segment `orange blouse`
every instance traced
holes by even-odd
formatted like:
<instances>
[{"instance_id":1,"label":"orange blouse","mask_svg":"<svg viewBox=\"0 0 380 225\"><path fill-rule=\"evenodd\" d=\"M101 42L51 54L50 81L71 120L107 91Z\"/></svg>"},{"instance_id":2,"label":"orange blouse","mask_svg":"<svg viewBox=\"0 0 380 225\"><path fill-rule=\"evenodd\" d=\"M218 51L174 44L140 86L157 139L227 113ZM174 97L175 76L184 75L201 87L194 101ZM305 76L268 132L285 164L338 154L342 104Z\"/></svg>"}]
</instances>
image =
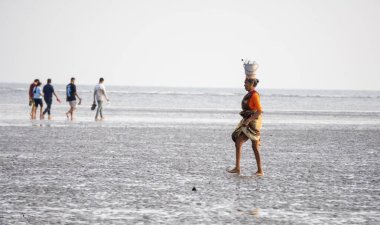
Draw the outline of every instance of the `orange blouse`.
<instances>
[{"instance_id":1,"label":"orange blouse","mask_svg":"<svg viewBox=\"0 0 380 225\"><path fill-rule=\"evenodd\" d=\"M256 92L254 92L249 100L248 105L251 110L255 110L263 112L262 111L262 107L260 101L260 97L258 93Z\"/></svg>"}]
</instances>

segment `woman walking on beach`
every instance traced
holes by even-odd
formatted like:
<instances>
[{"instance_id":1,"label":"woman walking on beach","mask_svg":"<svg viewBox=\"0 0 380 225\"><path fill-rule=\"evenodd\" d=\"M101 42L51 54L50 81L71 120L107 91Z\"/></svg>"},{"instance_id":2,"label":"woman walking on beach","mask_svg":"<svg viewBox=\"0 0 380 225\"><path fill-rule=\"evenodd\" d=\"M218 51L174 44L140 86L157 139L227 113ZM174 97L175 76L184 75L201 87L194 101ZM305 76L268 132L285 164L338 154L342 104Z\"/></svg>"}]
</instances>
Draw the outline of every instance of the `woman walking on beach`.
<instances>
[{"instance_id":1,"label":"woman walking on beach","mask_svg":"<svg viewBox=\"0 0 380 225\"><path fill-rule=\"evenodd\" d=\"M43 103L42 98L43 100L43 95L41 87L41 83L42 84L39 80L37 84L34 88L33 91L33 98L35 107L34 108L33 118L31 119L36 119L36 115L38 107L39 105L40 107L40 119L43 119L43 112L42 114Z\"/></svg>"},{"instance_id":2,"label":"woman walking on beach","mask_svg":"<svg viewBox=\"0 0 380 225\"><path fill-rule=\"evenodd\" d=\"M33 94L34 89L38 83L39 81L39 79L35 79L33 83L31 85L30 83L29 92L29 106L31 106L30 118L33 119L35 118L35 113L34 115L35 110L34 97L34 92Z\"/></svg>"},{"instance_id":3,"label":"woman walking on beach","mask_svg":"<svg viewBox=\"0 0 380 225\"><path fill-rule=\"evenodd\" d=\"M255 75L255 72L258 66L254 61L251 65L249 62L245 64L246 72L246 78L244 84L245 89L248 93L244 97L241 104L242 108L240 114L243 118L233 133L232 138L235 143L236 153L236 166L227 172L234 173L240 173L240 163L242 150L242 146L248 139L252 141L252 145L253 151L255 155L257 166L257 170L256 175L260 176L264 175L262 168L260 155L259 151L260 137L260 130L262 126L262 110L259 93L256 91L256 87L259 82ZM250 68L254 68L250 71L249 70Z\"/></svg>"}]
</instances>

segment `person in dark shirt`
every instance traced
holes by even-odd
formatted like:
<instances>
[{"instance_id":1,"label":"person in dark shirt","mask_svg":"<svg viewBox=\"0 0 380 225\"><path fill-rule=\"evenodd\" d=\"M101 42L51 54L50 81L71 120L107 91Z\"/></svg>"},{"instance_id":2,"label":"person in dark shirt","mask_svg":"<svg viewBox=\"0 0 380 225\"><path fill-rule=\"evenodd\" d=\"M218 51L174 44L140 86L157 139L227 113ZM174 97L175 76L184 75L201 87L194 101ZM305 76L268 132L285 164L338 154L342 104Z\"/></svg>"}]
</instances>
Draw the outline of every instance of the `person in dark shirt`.
<instances>
[{"instance_id":1,"label":"person in dark shirt","mask_svg":"<svg viewBox=\"0 0 380 225\"><path fill-rule=\"evenodd\" d=\"M30 118L33 119L35 116L34 112L35 107L34 100L34 95L33 91L37 84L38 84L39 80L40 79L35 79L33 83L31 85L30 83L29 92L29 106L31 106Z\"/></svg>"},{"instance_id":2,"label":"person in dark shirt","mask_svg":"<svg viewBox=\"0 0 380 225\"><path fill-rule=\"evenodd\" d=\"M79 100L78 105L82 104L81 103L81 99L77 93L75 82L75 78L73 77L72 77L70 82L66 87L66 101L69 102L70 108L68 112L66 112L66 114L67 118L73 120L74 112L76 109L77 101L76 103L76 98L77 96Z\"/></svg>"},{"instance_id":3,"label":"person in dark shirt","mask_svg":"<svg viewBox=\"0 0 380 225\"><path fill-rule=\"evenodd\" d=\"M59 103L61 102L59 98L56 94L54 90L54 88L51 84L51 79L47 79L47 84L43 87L44 99L47 106L46 108L43 112L43 117L47 112L48 114L48 119L51 120L51 109L53 93L56 98L56 99Z\"/></svg>"}]
</instances>

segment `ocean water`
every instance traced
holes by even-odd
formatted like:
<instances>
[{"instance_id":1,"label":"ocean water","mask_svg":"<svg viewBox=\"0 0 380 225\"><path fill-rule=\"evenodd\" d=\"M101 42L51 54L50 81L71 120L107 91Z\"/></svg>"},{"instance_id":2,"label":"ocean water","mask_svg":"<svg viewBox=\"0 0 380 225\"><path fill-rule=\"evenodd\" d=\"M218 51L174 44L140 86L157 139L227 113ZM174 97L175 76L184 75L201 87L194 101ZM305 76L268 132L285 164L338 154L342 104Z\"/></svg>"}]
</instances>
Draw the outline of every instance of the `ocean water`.
<instances>
[{"instance_id":1,"label":"ocean water","mask_svg":"<svg viewBox=\"0 0 380 225\"><path fill-rule=\"evenodd\" d=\"M111 101L104 106L104 111L107 121L102 124L113 126L131 124L157 125L194 124L234 124L240 119L239 115L241 98L245 93L244 88L238 89L177 88L146 87L110 86L108 92ZM318 90L259 90L265 117L265 124L276 126L286 124L316 125L327 124L333 126L342 124L360 126L380 126L380 91L348 91ZM28 116L29 111L28 100L28 84L0 84L0 94L3 98L0 110L1 116L0 125L19 125L30 124ZM85 86L77 85L79 95L83 98L82 105L77 108L77 123L89 122L94 120L94 112L90 110L92 99L93 86ZM55 121L49 125L63 125L67 122L64 114L68 109L68 104L64 101L65 91L64 85L55 85L56 91L62 100L62 105L54 101L52 111Z\"/></svg>"},{"instance_id":2,"label":"ocean water","mask_svg":"<svg viewBox=\"0 0 380 225\"><path fill-rule=\"evenodd\" d=\"M74 121L68 121L63 113L69 109L66 102L53 104L52 112L54 119L50 121L29 121L28 84L0 84L0 94L3 98L0 108L0 224L240 224L380 224L380 91L270 90L259 90L264 111L261 148L265 177L253 176L256 169L254 156L249 143L243 145L242 175L228 174L225 170L234 165L235 155L234 145L230 137L235 126L239 121L240 102L245 93L244 89L228 89L107 86L110 102L104 106L105 121L94 122L94 111L89 110L92 103L92 86L76 85L83 100L79 107ZM64 85L55 85L58 95L64 99Z\"/></svg>"}]
</instances>

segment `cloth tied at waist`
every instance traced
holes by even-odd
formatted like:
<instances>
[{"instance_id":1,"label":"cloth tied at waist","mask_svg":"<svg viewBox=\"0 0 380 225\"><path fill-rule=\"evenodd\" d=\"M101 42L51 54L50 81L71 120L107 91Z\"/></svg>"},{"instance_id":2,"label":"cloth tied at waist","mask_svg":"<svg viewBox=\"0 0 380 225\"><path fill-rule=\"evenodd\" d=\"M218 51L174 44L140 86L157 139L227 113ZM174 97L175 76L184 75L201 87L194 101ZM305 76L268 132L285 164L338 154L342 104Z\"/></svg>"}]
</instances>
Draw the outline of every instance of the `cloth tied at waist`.
<instances>
[{"instance_id":1,"label":"cloth tied at waist","mask_svg":"<svg viewBox=\"0 0 380 225\"><path fill-rule=\"evenodd\" d=\"M257 111L248 110L244 110L240 112L240 114L243 118L239 123L236 128L232 134L232 139L235 143L238 137L243 133L251 140L254 141L258 141L260 138L260 131L262 127L262 115L261 115L256 119L252 120L248 125L249 126L243 126L244 121L254 114Z\"/></svg>"}]
</instances>

